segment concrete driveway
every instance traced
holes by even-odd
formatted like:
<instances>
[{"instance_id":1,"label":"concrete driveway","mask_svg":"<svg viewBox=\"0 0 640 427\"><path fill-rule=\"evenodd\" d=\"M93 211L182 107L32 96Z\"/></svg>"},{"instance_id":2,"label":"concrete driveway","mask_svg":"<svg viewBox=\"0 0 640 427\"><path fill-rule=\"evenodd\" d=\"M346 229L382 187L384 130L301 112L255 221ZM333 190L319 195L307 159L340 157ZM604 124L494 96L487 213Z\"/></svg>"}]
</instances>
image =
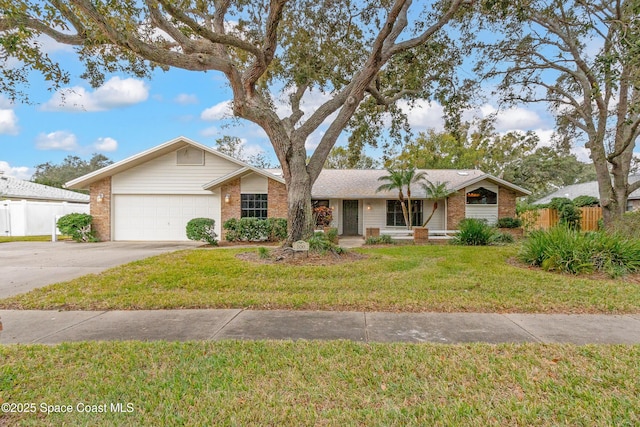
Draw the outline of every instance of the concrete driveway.
<instances>
[{"instance_id":1,"label":"concrete driveway","mask_svg":"<svg viewBox=\"0 0 640 427\"><path fill-rule=\"evenodd\" d=\"M198 247L203 244L196 242L107 242L84 244L72 242L12 242L8 243L0 243L0 298L4 298L14 295L27 292L33 289L55 283L68 280L91 273L98 273L109 268L122 264L173 251Z\"/></svg>"}]
</instances>

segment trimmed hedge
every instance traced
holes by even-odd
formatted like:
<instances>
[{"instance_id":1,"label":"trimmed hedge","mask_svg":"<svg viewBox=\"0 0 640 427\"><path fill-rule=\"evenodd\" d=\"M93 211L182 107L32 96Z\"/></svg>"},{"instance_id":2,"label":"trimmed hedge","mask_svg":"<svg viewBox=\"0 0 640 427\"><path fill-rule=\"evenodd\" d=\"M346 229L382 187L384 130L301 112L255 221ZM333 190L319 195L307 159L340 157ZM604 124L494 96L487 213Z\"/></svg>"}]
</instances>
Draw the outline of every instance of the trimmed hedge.
<instances>
[{"instance_id":1,"label":"trimmed hedge","mask_svg":"<svg viewBox=\"0 0 640 427\"><path fill-rule=\"evenodd\" d=\"M228 241L249 241L253 242L270 241L280 241L286 239L287 235L287 220L283 218L270 218L266 219L250 218L243 218L239 219L233 218L224 222L223 227L225 231L225 239Z\"/></svg>"}]
</instances>

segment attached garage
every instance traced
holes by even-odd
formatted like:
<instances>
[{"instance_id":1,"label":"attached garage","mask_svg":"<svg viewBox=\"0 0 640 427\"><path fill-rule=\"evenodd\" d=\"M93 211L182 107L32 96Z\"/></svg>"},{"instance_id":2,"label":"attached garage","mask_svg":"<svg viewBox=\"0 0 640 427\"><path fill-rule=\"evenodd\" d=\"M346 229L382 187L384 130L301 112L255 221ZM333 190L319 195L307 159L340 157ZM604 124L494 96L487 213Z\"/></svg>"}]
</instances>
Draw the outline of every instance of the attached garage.
<instances>
[{"instance_id":1,"label":"attached garage","mask_svg":"<svg viewBox=\"0 0 640 427\"><path fill-rule=\"evenodd\" d=\"M115 194L112 201L113 217L113 240L122 241L181 241L188 240L185 232L188 221L194 218L205 217L214 219L218 229L220 222L219 218L220 214L219 198L212 195L147 195Z\"/></svg>"}]
</instances>

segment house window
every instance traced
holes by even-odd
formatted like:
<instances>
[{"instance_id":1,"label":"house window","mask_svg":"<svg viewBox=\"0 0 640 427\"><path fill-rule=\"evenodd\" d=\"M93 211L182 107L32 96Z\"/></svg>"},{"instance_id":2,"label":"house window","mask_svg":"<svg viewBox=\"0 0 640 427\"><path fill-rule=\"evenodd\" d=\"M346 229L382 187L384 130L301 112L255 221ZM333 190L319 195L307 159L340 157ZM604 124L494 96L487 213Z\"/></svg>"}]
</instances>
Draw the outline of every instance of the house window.
<instances>
[{"instance_id":1,"label":"house window","mask_svg":"<svg viewBox=\"0 0 640 427\"><path fill-rule=\"evenodd\" d=\"M401 204L399 200L387 200L387 217L386 226L406 226L406 222L405 222ZM412 200L412 225L417 226L422 225L423 211L423 205L422 200Z\"/></svg>"},{"instance_id":2,"label":"house window","mask_svg":"<svg viewBox=\"0 0 640 427\"><path fill-rule=\"evenodd\" d=\"M204 165L204 151L193 147L186 147L177 151L177 165Z\"/></svg>"},{"instance_id":3,"label":"house window","mask_svg":"<svg viewBox=\"0 0 640 427\"><path fill-rule=\"evenodd\" d=\"M266 219L268 214L267 211L267 202L268 194L241 194L241 217L252 217L262 219Z\"/></svg>"},{"instance_id":4,"label":"house window","mask_svg":"<svg viewBox=\"0 0 640 427\"><path fill-rule=\"evenodd\" d=\"M493 205L497 204L497 193L494 192L483 187L480 187L476 189L466 193L466 204Z\"/></svg>"},{"instance_id":5,"label":"house window","mask_svg":"<svg viewBox=\"0 0 640 427\"><path fill-rule=\"evenodd\" d=\"M327 199L323 200L312 200L312 206L313 208L320 207L329 207L330 205L329 200L325 200Z\"/></svg>"}]
</instances>

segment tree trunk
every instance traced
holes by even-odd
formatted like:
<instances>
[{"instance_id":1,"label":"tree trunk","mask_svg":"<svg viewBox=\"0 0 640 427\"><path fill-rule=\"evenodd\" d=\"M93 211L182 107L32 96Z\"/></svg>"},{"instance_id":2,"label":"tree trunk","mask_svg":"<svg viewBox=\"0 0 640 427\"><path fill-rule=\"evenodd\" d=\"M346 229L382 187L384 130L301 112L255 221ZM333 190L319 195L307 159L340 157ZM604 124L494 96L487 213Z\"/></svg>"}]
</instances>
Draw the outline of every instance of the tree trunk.
<instances>
[{"instance_id":1,"label":"tree trunk","mask_svg":"<svg viewBox=\"0 0 640 427\"><path fill-rule=\"evenodd\" d=\"M308 174L304 176L297 176L291 179L287 186L288 198L288 238L284 245L290 246L294 241L308 239L313 233L313 221L311 197L311 184Z\"/></svg>"}]
</instances>

